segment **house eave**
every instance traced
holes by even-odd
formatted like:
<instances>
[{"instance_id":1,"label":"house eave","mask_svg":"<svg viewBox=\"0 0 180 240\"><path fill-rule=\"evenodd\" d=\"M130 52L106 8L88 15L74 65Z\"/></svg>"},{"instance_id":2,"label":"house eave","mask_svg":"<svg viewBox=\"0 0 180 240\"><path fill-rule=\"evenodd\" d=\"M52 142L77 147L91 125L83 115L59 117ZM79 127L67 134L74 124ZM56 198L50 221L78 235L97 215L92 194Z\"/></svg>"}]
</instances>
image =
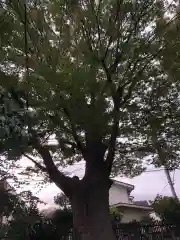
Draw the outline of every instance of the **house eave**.
<instances>
[{"instance_id":1,"label":"house eave","mask_svg":"<svg viewBox=\"0 0 180 240\"><path fill-rule=\"evenodd\" d=\"M126 183L116 180L112 179L113 183L127 188L130 192L133 190L134 190L134 185Z\"/></svg>"},{"instance_id":2,"label":"house eave","mask_svg":"<svg viewBox=\"0 0 180 240\"><path fill-rule=\"evenodd\" d=\"M149 211L154 211L152 210L154 209L149 206L142 206L134 204L120 203L116 203L118 204L114 204L109 207L120 207L131 208L144 210Z\"/></svg>"}]
</instances>

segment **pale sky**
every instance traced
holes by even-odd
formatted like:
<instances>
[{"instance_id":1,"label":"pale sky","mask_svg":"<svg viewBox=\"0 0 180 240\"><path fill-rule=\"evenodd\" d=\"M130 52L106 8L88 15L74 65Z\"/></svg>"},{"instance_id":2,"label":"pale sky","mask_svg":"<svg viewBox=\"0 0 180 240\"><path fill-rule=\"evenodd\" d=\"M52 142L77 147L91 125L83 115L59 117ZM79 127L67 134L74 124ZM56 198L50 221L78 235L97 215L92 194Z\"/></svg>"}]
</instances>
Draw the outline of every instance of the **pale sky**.
<instances>
[{"instance_id":1,"label":"pale sky","mask_svg":"<svg viewBox=\"0 0 180 240\"><path fill-rule=\"evenodd\" d=\"M135 185L134 191L130 194L137 200L153 200L156 196L158 194L170 196L172 195L165 175L164 170L154 169L153 167L149 167L147 171L136 177L132 179L129 179L125 177L116 177L116 179L125 182ZM41 205L40 206L41 209L54 207L54 198L57 194L61 192L55 185L51 183L42 185L42 178L34 178L26 176L22 176L22 181L28 183L23 189L26 190L31 190L33 194L39 197L43 201L47 203L47 206ZM80 162L62 170L70 176L76 175L83 178L84 170L84 162ZM175 173L171 173L173 180L174 178L175 188L177 194L180 198L180 170L176 170ZM25 166L33 164L25 159L21 163ZM18 187L17 192L23 190Z\"/></svg>"},{"instance_id":2,"label":"pale sky","mask_svg":"<svg viewBox=\"0 0 180 240\"><path fill-rule=\"evenodd\" d=\"M130 179L123 177L116 177L116 179L122 181L135 185L135 190L130 194L135 197L135 200L151 200L155 198L157 194L166 195L171 196L171 193L170 188L168 184L167 179L163 170L159 171L156 168L155 171L152 168L147 171L153 171L155 172L145 172L139 176L132 179ZM55 205L53 203L54 196L58 194L61 191L54 185L56 184L48 184L50 185L44 188L37 194L44 202L48 203L47 207ZM77 163L74 167L70 167L68 168L68 172L72 173L72 175L76 175L80 177L84 176L83 175L83 164L79 163ZM177 193L180 197L180 185L178 184L180 181L180 170L176 170L175 173L176 174L172 173L172 179L174 179L175 187Z\"/></svg>"}]
</instances>

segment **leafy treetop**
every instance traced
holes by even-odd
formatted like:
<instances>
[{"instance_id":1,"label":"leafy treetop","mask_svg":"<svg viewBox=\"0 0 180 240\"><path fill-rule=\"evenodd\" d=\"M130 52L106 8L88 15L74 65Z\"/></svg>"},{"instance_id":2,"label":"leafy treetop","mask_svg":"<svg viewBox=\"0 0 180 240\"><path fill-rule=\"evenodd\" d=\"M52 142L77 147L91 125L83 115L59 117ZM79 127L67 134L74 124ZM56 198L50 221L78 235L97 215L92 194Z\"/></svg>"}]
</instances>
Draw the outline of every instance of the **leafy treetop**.
<instances>
[{"instance_id":1,"label":"leafy treetop","mask_svg":"<svg viewBox=\"0 0 180 240\"><path fill-rule=\"evenodd\" d=\"M58 167L78 161L83 158L86 162L86 174L94 159L95 166L106 164L110 175L112 166L115 173L124 173L131 176L139 174L143 169L141 159L134 155L129 146L136 139L147 139L147 135L137 132L131 121L141 117L142 108L146 107L150 100L149 88L156 95L155 86L159 85L158 90L169 87L169 79L164 79L164 69L160 67L159 59L162 55L164 48L160 39L164 34L155 24L161 13L172 10L161 1L155 2L151 0L144 1L140 0L134 1L94 1L90 0L82 1L48 0L41 3L33 3L29 0L25 6L23 1L4 1L1 5L2 9L0 18L5 20L1 26L1 52L0 56L1 96L1 137L0 146L1 152L11 161L25 155L34 155L33 163L42 171L49 175L51 180L59 186L56 180L59 175ZM163 93L158 92L156 103L162 98L162 104L165 109ZM120 139L128 138L129 142L124 144ZM50 144L48 139L53 136L54 142ZM163 109L158 109L153 114L159 114ZM62 179L64 174L60 173Z\"/></svg>"}]
</instances>

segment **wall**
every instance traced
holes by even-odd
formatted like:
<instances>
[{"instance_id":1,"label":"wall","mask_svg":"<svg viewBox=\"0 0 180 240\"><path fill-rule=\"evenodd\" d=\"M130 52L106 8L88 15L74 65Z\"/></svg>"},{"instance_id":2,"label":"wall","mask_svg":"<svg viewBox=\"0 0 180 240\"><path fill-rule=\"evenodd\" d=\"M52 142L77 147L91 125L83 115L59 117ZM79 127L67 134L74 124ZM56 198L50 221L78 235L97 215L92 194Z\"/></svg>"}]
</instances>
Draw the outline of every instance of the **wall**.
<instances>
[{"instance_id":1,"label":"wall","mask_svg":"<svg viewBox=\"0 0 180 240\"><path fill-rule=\"evenodd\" d=\"M148 216L149 214L149 212L145 210L141 209L126 208L122 208L122 206L120 211L123 212L123 213L121 221L122 223L126 223L130 222L134 220L139 221L143 220L143 218Z\"/></svg>"},{"instance_id":2,"label":"wall","mask_svg":"<svg viewBox=\"0 0 180 240\"><path fill-rule=\"evenodd\" d=\"M127 192L127 188L125 188L125 187L114 184L113 184L110 189L109 192L109 203L110 205L120 203L118 202L125 203L129 203L129 197Z\"/></svg>"}]
</instances>

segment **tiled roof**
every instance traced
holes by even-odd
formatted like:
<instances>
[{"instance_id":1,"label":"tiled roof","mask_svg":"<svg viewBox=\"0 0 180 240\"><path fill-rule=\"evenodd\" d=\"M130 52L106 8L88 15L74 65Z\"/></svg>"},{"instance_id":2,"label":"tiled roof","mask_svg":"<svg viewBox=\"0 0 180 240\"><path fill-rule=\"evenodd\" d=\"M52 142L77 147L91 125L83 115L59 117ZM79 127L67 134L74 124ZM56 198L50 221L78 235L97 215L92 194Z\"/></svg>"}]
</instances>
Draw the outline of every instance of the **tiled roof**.
<instances>
[{"instance_id":1,"label":"tiled roof","mask_svg":"<svg viewBox=\"0 0 180 240\"><path fill-rule=\"evenodd\" d=\"M148 202L146 201L134 201L133 203L136 205L140 206L149 207L150 206Z\"/></svg>"}]
</instances>

